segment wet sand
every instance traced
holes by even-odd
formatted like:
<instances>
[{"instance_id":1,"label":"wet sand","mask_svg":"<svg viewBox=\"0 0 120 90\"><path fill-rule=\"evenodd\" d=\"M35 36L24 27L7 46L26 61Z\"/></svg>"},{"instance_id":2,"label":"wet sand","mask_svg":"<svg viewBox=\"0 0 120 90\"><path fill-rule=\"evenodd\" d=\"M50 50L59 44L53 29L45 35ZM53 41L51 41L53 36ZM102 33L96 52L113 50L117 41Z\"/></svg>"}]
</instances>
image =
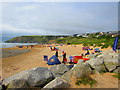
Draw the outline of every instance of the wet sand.
<instances>
[{"instance_id":1,"label":"wet sand","mask_svg":"<svg viewBox=\"0 0 120 90\"><path fill-rule=\"evenodd\" d=\"M4 58L18 55L31 51L30 49L2 49L2 56L1 54L0 58Z\"/></svg>"}]
</instances>

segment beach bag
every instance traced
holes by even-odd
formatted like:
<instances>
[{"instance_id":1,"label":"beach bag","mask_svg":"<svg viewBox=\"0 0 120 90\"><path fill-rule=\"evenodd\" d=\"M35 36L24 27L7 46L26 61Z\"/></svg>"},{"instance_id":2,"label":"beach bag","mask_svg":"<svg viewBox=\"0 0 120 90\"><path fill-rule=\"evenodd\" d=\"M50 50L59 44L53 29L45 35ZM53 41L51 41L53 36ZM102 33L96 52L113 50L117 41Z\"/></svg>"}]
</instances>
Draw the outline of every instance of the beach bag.
<instances>
[{"instance_id":1,"label":"beach bag","mask_svg":"<svg viewBox=\"0 0 120 90\"><path fill-rule=\"evenodd\" d=\"M44 61L47 61L48 63L48 56L46 55L44 55Z\"/></svg>"}]
</instances>

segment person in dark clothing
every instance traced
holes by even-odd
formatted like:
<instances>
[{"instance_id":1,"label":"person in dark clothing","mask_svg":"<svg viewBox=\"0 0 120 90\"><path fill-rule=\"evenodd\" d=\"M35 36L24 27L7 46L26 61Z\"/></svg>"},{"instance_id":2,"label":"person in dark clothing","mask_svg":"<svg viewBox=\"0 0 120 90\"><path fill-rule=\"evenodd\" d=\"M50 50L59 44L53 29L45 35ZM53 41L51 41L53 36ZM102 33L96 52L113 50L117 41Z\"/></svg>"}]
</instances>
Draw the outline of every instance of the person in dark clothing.
<instances>
[{"instance_id":1,"label":"person in dark clothing","mask_svg":"<svg viewBox=\"0 0 120 90\"><path fill-rule=\"evenodd\" d=\"M67 62L66 53L67 52L62 51L63 56L63 60L62 63L66 63Z\"/></svg>"},{"instance_id":2,"label":"person in dark clothing","mask_svg":"<svg viewBox=\"0 0 120 90\"><path fill-rule=\"evenodd\" d=\"M57 50L55 54L56 56L57 58L58 56L58 52Z\"/></svg>"},{"instance_id":3,"label":"person in dark clothing","mask_svg":"<svg viewBox=\"0 0 120 90\"><path fill-rule=\"evenodd\" d=\"M89 50L86 51L88 52L84 55L87 56L85 55L90 55Z\"/></svg>"},{"instance_id":4,"label":"person in dark clothing","mask_svg":"<svg viewBox=\"0 0 120 90\"><path fill-rule=\"evenodd\" d=\"M51 51L53 51L52 46L50 46Z\"/></svg>"}]
</instances>

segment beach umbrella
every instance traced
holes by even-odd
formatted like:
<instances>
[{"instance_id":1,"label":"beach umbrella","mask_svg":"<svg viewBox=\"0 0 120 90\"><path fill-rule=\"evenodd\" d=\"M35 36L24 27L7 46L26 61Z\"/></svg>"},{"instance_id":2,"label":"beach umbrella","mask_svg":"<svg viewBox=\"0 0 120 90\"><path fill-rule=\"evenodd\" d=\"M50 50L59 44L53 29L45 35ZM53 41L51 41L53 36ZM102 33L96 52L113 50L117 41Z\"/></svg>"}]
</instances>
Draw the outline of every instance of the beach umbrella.
<instances>
[{"instance_id":1,"label":"beach umbrella","mask_svg":"<svg viewBox=\"0 0 120 90\"><path fill-rule=\"evenodd\" d=\"M116 37L114 41L113 48L114 51L116 51L118 43L118 37Z\"/></svg>"}]
</instances>

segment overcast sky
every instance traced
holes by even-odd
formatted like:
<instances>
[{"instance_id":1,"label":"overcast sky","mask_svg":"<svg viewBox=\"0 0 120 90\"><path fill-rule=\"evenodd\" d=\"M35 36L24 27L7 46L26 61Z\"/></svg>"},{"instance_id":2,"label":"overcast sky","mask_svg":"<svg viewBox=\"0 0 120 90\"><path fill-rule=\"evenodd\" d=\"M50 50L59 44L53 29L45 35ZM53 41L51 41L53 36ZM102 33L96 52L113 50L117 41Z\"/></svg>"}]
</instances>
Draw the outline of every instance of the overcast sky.
<instances>
[{"instance_id":1,"label":"overcast sky","mask_svg":"<svg viewBox=\"0 0 120 90\"><path fill-rule=\"evenodd\" d=\"M93 32L106 31L117 31L118 29L118 3L116 2L71 2L30 2L32 3L26 2L4 2L2 5L2 23L0 20L0 27L2 27L2 35L5 36L10 36L33 35L47 35L66 35L78 33L78 34L83 33Z\"/></svg>"}]
</instances>

